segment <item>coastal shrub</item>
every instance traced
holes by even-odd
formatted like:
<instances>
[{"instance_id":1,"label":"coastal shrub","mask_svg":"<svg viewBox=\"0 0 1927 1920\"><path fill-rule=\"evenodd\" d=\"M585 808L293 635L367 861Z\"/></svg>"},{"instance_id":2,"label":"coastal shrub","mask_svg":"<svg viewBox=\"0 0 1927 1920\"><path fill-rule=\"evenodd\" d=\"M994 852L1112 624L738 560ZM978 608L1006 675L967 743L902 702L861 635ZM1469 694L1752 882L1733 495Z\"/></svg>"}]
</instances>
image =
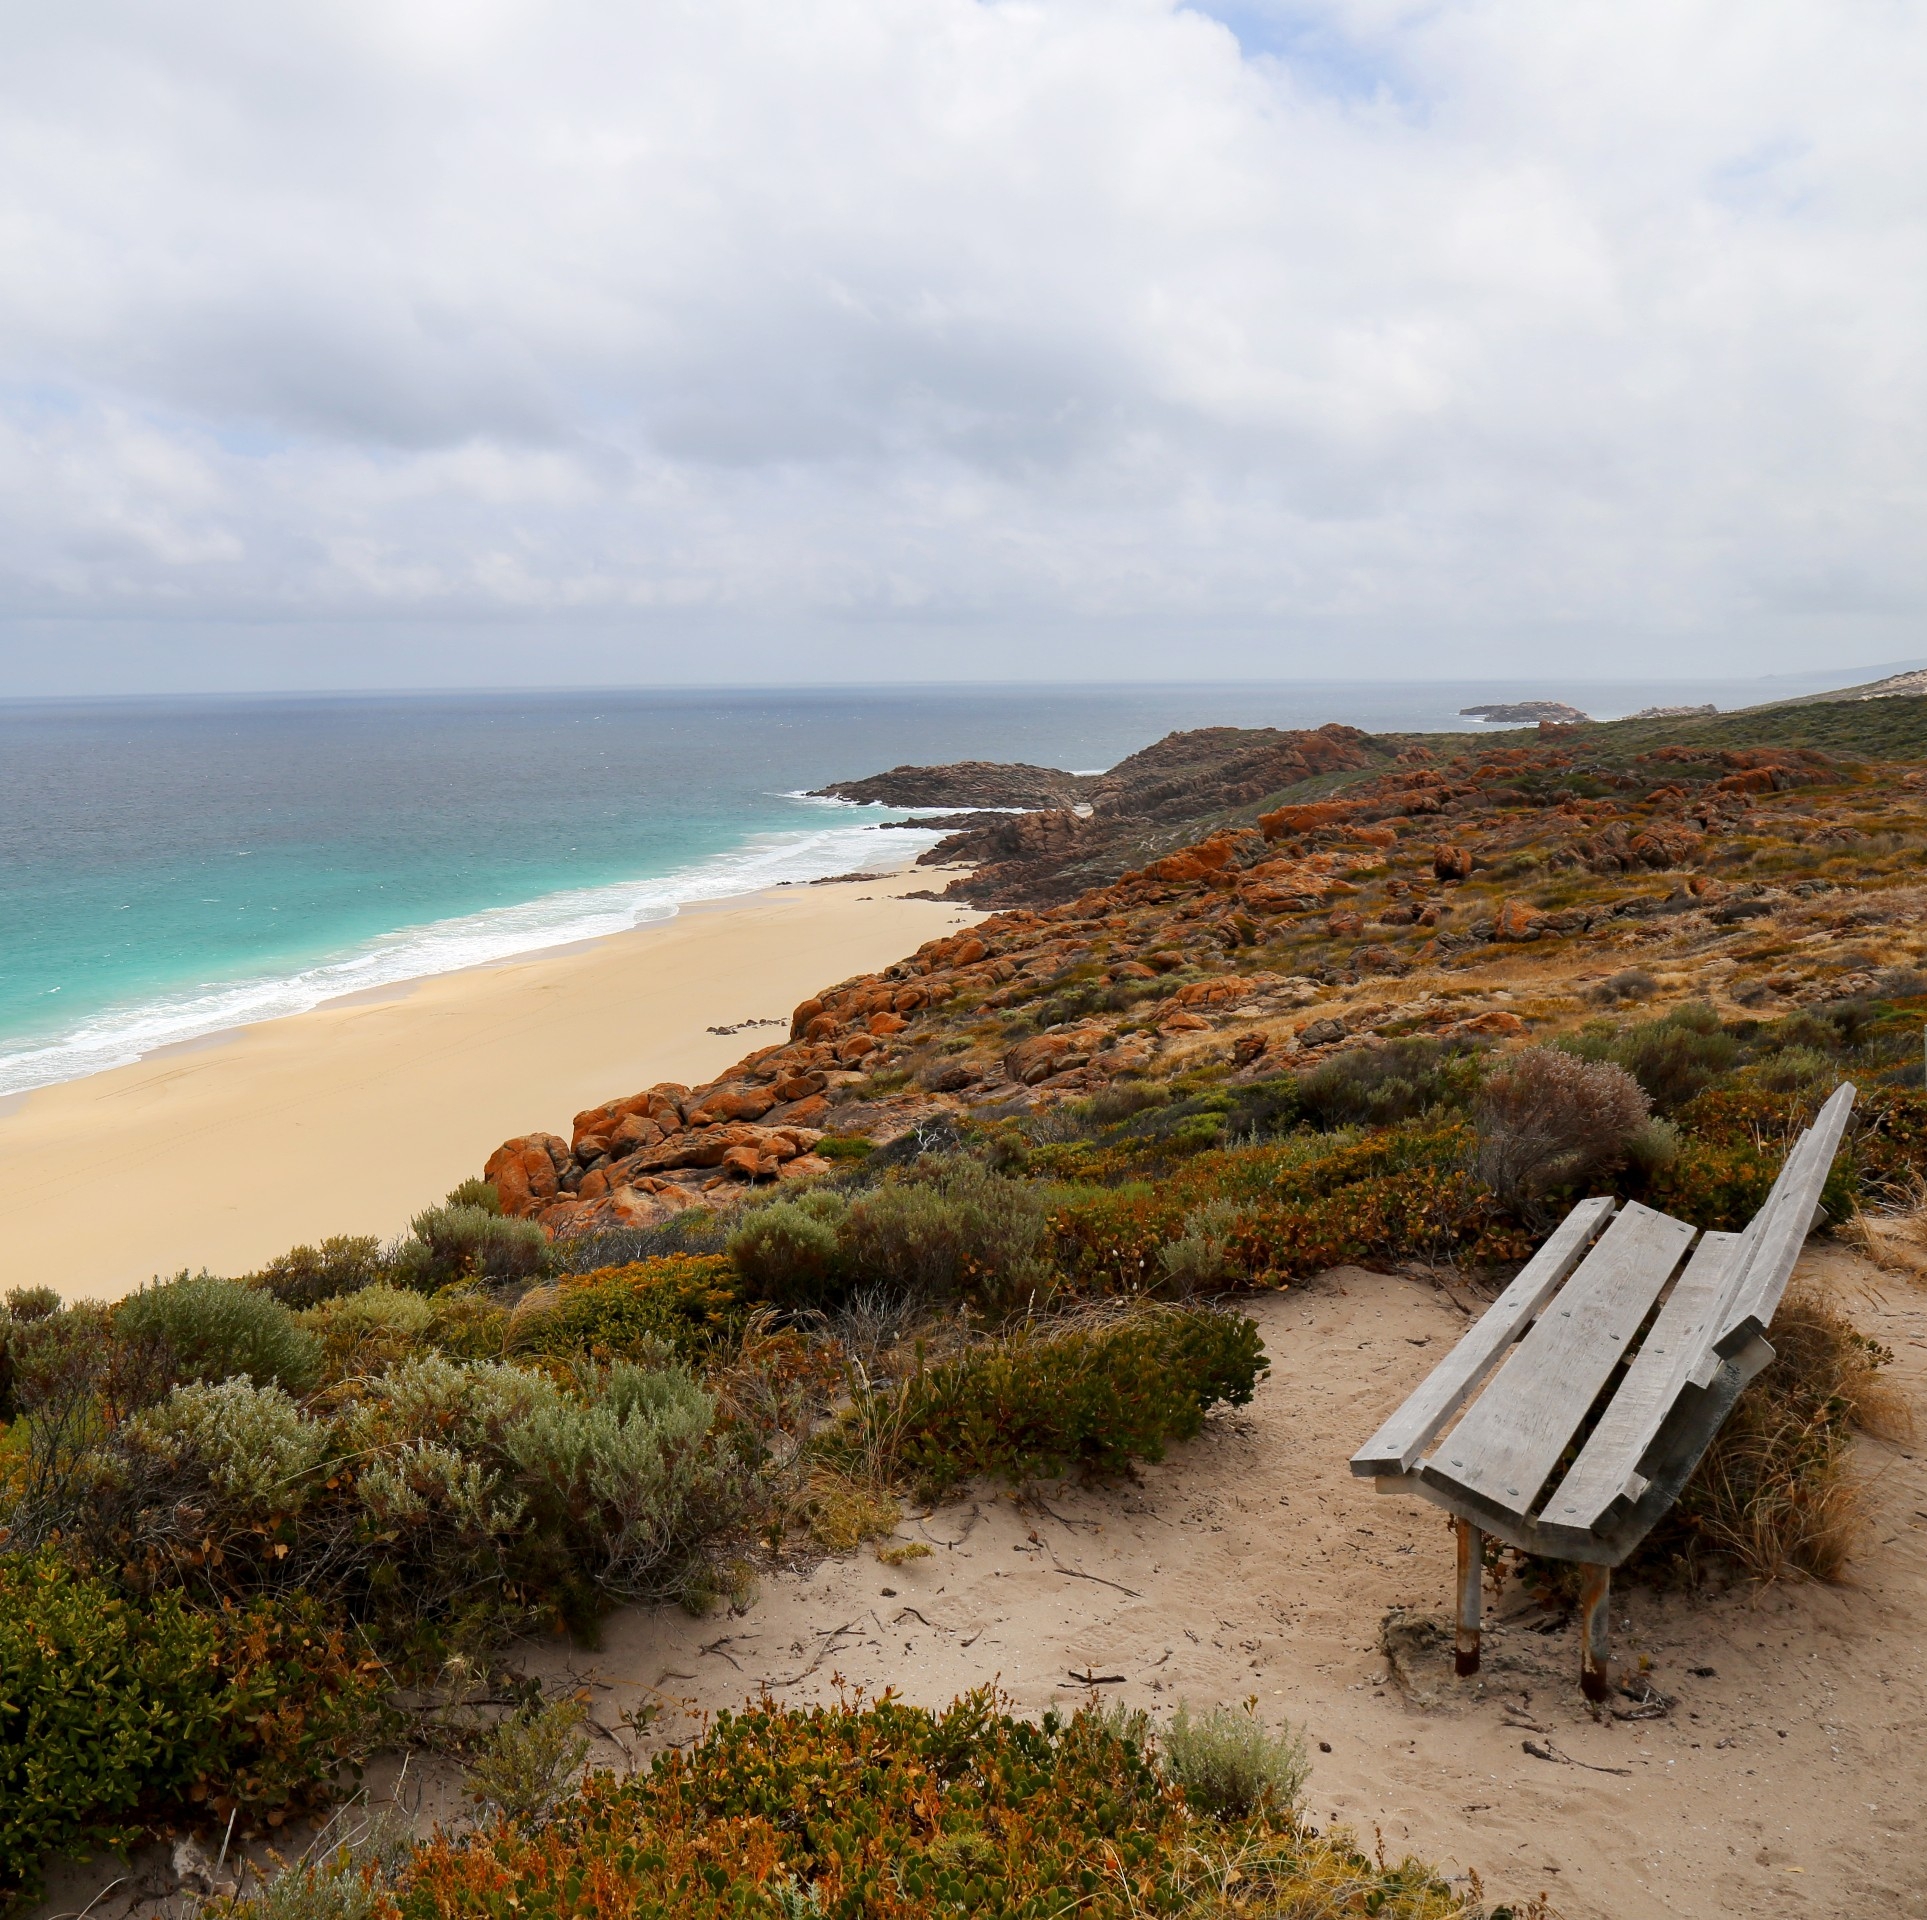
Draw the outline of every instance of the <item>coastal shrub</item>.
<instances>
[{"instance_id":1,"label":"coastal shrub","mask_svg":"<svg viewBox=\"0 0 1927 1920\"><path fill-rule=\"evenodd\" d=\"M438 1642L481 1643L543 1619L586 1625L614 1599L673 1597L704 1570L716 1544L741 1523L751 1491L752 1441L718 1424L715 1400L680 1366L551 1362L547 1372L429 1351L380 1372L353 1376L303 1407L278 1387L249 1381L191 1382L115 1424L93 1423L71 1445L53 1490L30 1484L0 1517L25 1542L59 1537L82 1560L114 1567L135 1592L184 1591L205 1604L245 1604L258 1595L307 1592L369 1629L380 1646L404 1656Z\"/></svg>"},{"instance_id":2,"label":"coastal shrub","mask_svg":"<svg viewBox=\"0 0 1927 1920\"><path fill-rule=\"evenodd\" d=\"M925 1156L910 1174L882 1183L852 1205L839 1230L841 1268L852 1286L866 1285L912 1299L943 1300L970 1292L1001 1312L1049 1288L1050 1274L1041 1254L1047 1213L1033 1188L998 1174L982 1161L964 1152Z\"/></svg>"},{"instance_id":3,"label":"coastal shrub","mask_svg":"<svg viewBox=\"0 0 1927 1920\"><path fill-rule=\"evenodd\" d=\"M436 1310L423 1294L378 1282L349 1293L332 1295L300 1315L300 1324L320 1343L322 1371L331 1381L375 1371L406 1358L428 1339L436 1321Z\"/></svg>"},{"instance_id":4,"label":"coastal shrub","mask_svg":"<svg viewBox=\"0 0 1927 1920\"><path fill-rule=\"evenodd\" d=\"M1050 1247L1062 1289L1074 1295L1126 1295L1155 1289L1165 1282L1161 1248L1183 1236L1188 1213L1206 1202L1224 1198L1236 1206L1223 1240L1234 1271L1254 1284L1275 1284L1355 1260L1387 1257L1491 1263L1524 1258L1531 1240L1469 1165L1477 1143L1463 1123L1421 1122L1359 1134L1298 1134L1276 1143L1203 1153L1151 1180L1127 1180L1108 1186L1076 1182L1049 1192Z\"/></svg>"},{"instance_id":5,"label":"coastal shrub","mask_svg":"<svg viewBox=\"0 0 1927 1920\"><path fill-rule=\"evenodd\" d=\"M185 1272L170 1281L150 1286L120 1302L113 1315L113 1330L124 1342L157 1344L166 1350L181 1377L219 1380L240 1374L260 1384L275 1382L295 1392L303 1391L318 1375L321 1358L320 1344L273 1295L232 1280Z\"/></svg>"},{"instance_id":6,"label":"coastal shrub","mask_svg":"<svg viewBox=\"0 0 1927 1920\"><path fill-rule=\"evenodd\" d=\"M1504 1204L1521 1214L1535 1207L1549 1191L1611 1170L1624 1162L1628 1143L1648 1119L1649 1102L1640 1085L1622 1068L1547 1048L1532 1048L1515 1055L1486 1080L1475 1105L1478 1174Z\"/></svg>"},{"instance_id":7,"label":"coastal shrub","mask_svg":"<svg viewBox=\"0 0 1927 1920\"><path fill-rule=\"evenodd\" d=\"M461 1835L442 1830L418 1848L399 1893L402 1920L465 1920L476 1912L540 1912L557 1920L592 1920L601 1913L646 1913L664 1920L737 1920L752 1914L903 1920L926 1914L1043 1915L1074 1907L1082 1920L1228 1913L1224 1886L1255 1889L1253 1915L1371 1913L1383 1920L1458 1920L1466 1906L1433 1871L1410 1859L1394 1865L1362 1854L1342 1829L1321 1836L1269 1811L1234 1825L1198 1820L1137 1743L1116 1734L1095 1711L1024 1721L983 1689L937 1712L891 1699L787 1710L768 1703L719 1715L689 1747L661 1752L643 1774L594 1774L541 1825L508 1823Z\"/></svg>"},{"instance_id":8,"label":"coastal shrub","mask_svg":"<svg viewBox=\"0 0 1927 1920\"><path fill-rule=\"evenodd\" d=\"M499 1723L486 1737L464 1773L464 1795L507 1820L532 1820L546 1814L580 1774L589 1752L589 1739L579 1731L588 1711L580 1701L571 1698L526 1706Z\"/></svg>"},{"instance_id":9,"label":"coastal shrub","mask_svg":"<svg viewBox=\"0 0 1927 1920\"><path fill-rule=\"evenodd\" d=\"M1219 1704L1203 1715L1194 1715L1188 1703L1181 1700L1170 1722L1158 1736L1158 1749L1166 1772L1183 1788L1188 1806L1220 1818L1242 1818L1267 1807L1288 1816L1300 1801L1311 1767L1304 1737L1288 1725L1274 1732L1248 1707L1239 1710Z\"/></svg>"},{"instance_id":10,"label":"coastal shrub","mask_svg":"<svg viewBox=\"0 0 1927 1920\"><path fill-rule=\"evenodd\" d=\"M260 1604L222 1616L196 1613L175 1593L135 1603L51 1551L0 1561L0 1891L31 1896L49 1853L83 1856L102 1847L124 1848L174 1819L237 1816L243 1833L332 1794L342 1768L368 1747L378 1723L379 1673L354 1663L342 1635L310 1607Z\"/></svg>"},{"instance_id":11,"label":"coastal shrub","mask_svg":"<svg viewBox=\"0 0 1927 1920\"><path fill-rule=\"evenodd\" d=\"M373 1236L332 1236L316 1246L300 1245L275 1258L259 1271L244 1278L247 1284L268 1292L291 1309L304 1309L334 1297L353 1293L382 1279L387 1268L380 1241Z\"/></svg>"},{"instance_id":12,"label":"coastal shrub","mask_svg":"<svg viewBox=\"0 0 1927 1920\"><path fill-rule=\"evenodd\" d=\"M1463 1050L1432 1039L1407 1038L1380 1045L1350 1047L1329 1057L1298 1078L1298 1102L1306 1119L1322 1129L1362 1125L1383 1126L1414 1118L1436 1105L1464 1106L1475 1072Z\"/></svg>"},{"instance_id":13,"label":"coastal shrub","mask_svg":"<svg viewBox=\"0 0 1927 1920\"><path fill-rule=\"evenodd\" d=\"M1225 1286L1241 1275L1233 1253L1232 1237L1239 1223L1239 1209L1236 1201L1223 1195L1191 1209L1184 1217L1180 1236L1157 1249L1165 1289L1183 1298Z\"/></svg>"},{"instance_id":14,"label":"coastal shrub","mask_svg":"<svg viewBox=\"0 0 1927 1920\"><path fill-rule=\"evenodd\" d=\"M493 1182L477 1177L471 1177L462 1181L446 1195L444 1205L451 1208L476 1208L499 1217L501 1211L499 1193Z\"/></svg>"},{"instance_id":15,"label":"coastal shrub","mask_svg":"<svg viewBox=\"0 0 1927 1920\"><path fill-rule=\"evenodd\" d=\"M412 1241L398 1256L397 1279L426 1293L465 1279L481 1279L492 1283L525 1282L540 1278L549 1267L549 1238L533 1220L507 1219L481 1205L453 1204L427 1210L411 1222Z\"/></svg>"},{"instance_id":16,"label":"coastal shrub","mask_svg":"<svg viewBox=\"0 0 1927 1920\"><path fill-rule=\"evenodd\" d=\"M1658 991L1658 981L1650 972L1640 967L1620 971L1599 982L1587 991L1586 997L1596 1004L1609 1007L1649 999Z\"/></svg>"},{"instance_id":17,"label":"coastal shrub","mask_svg":"<svg viewBox=\"0 0 1927 1920\"><path fill-rule=\"evenodd\" d=\"M23 1325L46 1317L61 1310L63 1304L62 1297L54 1287L43 1285L29 1285L10 1288L5 1295L4 1303L6 1318L16 1324Z\"/></svg>"},{"instance_id":18,"label":"coastal shrub","mask_svg":"<svg viewBox=\"0 0 1927 1920\"><path fill-rule=\"evenodd\" d=\"M748 1211L729 1238L728 1253L752 1297L787 1307L815 1307L833 1304L846 1289L839 1230L848 1213L848 1203L839 1193L820 1191L797 1199L780 1201Z\"/></svg>"},{"instance_id":19,"label":"coastal shrub","mask_svg":"<svg viewBox=\"0 0 1927 1920\"><path fill-rule=\"evenodd\" d=\"M572 1277L523 1298L509 1324L508 1343L511 1352L563 1356L576 1354L606 1359L659 1359L669 1353L694 1363L739 1340L745 1319L741 1280L728 1257L713 1255L671 1255Z\"/></svg>"},{"instance_id":20,"label":"coastal shrub","mask_svg":"<svg viewBox=\"0 0 1927 1920\"><path fill-rule=\"evenodd\" d=\"M1197 1307L1144 1310L1119 1320L1050 1331L1026 1330L918 1370L884 1394L863 1396L821 1442L821 1454L836 1467L882 1450L876 1466L934 1497L973 1475L990 1474L1015 1482L1082 1469L1118 1473L1134 1458L1160 1459L1170 1442L1195 1437L1212 1406L1248 1404L1268 1363L1254 1322Z\"/></svg>"},{"instance_id":21,"label":"coastal shrub","mask_svg":"<svg viewBox=\"0 0 1927 1920\"><path fill-rule=\"evenodd\" d=\"M1660 1019L1630 1027L1611 1044L1610 1058L1633 1076L1661 1114L1674 1113L1736 1065L1741 1051L1737 1039L1723 1030L1717 1012L1703 1001L1674 1008Z\"/></svg>"}]
</instances>

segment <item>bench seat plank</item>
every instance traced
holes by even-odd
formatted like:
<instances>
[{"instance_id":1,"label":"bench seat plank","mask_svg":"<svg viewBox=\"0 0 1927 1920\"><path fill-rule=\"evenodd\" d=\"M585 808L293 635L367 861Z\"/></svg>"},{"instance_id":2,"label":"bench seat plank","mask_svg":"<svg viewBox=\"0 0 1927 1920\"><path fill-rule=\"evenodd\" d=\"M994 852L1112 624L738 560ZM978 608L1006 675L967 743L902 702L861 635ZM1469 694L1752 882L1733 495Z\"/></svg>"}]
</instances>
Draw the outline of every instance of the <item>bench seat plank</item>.
<instances>
[{"instance_id":1,"label":"bench seat plank","mask_svg":"<svg viewBox=\"0 0 1927 1920\"><path fill-rule=\"evenodd\" d=\"M1545 1505L1540 1521L1542 1531L1580 1545L1621 1500L1636 1501L1646 1488L1637 1470L1692 1378L1701 1354L1710 1346L1731 1266L1745 1252L1742 1235L1710 1232L1703 1236L1609 1404L1575 1461Z\"/></svg>"},{"instance_id":2,"label":"bench seat plank","mask_svg":"<svg viewBox=\"0 0 1927 1920\"><path fill-rule=\"evenodd\" d=\"M1462 1493L1517 1519L1527 1517L1562 1453L1696 1236L1693 1227L1635 1202L1627 1205L1439 1449L1419 1470L1424 1481L1443 1493Z\"/></svg>"},{"instance_id":3,"label":"bench seat plank","mask_svg":"<svg viewBox=\"0 0 1927 1920\"><path fill-rule=\"evenodd\" d=\"M1462 1406L1493 1365L1530 1324L1579 1263L1615 1210L1610 1196L1582 1200L1432 1372L1350 1461L1353 1474L1370 1476L1408 1472L1440 1430Z\"/></svg>"}]
</instances>

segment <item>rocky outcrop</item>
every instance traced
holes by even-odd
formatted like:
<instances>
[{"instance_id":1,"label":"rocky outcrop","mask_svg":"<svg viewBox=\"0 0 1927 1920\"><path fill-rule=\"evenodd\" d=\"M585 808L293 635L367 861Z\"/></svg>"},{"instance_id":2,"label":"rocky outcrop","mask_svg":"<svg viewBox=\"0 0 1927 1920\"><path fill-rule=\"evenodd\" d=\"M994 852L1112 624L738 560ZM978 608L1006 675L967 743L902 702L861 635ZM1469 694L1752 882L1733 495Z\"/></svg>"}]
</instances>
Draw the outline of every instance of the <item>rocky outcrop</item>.
<instances>
[{"instance_id":1,"label":"rocky outcrop","mask_svg":"<svg viewBox=\"0 0 1927 1920\"><path fill-rule=\"evenodd\" d=\"M873 805L962 809L1044 809L1075 806L1083 797L1092 780L1059 770L1018 763L968 761L935 766L902 766L864 778L831 783L811 795Z\"/></svg>"},{"instance_id":2,"label":"rocky outcrop","mask_svg":"<svg viewBox=\"0 0 1927 1920\"><path fill-rule=\"evenodd\" d=\"M1392 756L1355 728L1332 726L1301 732L1266 729L1206 728L1172 734L1100 775L1074 780L1089 809L1085 814L1064 798L1007 820L985 822L948 837L922 857L924 865L968 864L975 871L946 888L947 896L986 906L1052 906L1141 865L1154 869L1161 848L1203 840L1213 822L1249 812L1263 801L1322 775L1366 769ZM1338 802L1312 806L1310 824L1282 825L1274 837L1348 820L1353 810ZM1012 774L1030 776L1036 769L1015 768Z\"/></svg>"}]
</instances>

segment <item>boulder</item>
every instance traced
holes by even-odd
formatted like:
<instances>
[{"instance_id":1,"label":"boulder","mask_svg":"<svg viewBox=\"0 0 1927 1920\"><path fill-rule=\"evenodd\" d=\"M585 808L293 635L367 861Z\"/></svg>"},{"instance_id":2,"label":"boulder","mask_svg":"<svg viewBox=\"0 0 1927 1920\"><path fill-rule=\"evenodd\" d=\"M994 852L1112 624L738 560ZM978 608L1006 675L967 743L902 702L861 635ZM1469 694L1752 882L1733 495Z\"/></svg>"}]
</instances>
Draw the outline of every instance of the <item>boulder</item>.
<instances>
[{"instance_id":1,"label":"boulder","mask_svg":"<svg viewBox=\"0 0 1927 1920\"><path fill-rule=\"evenodd\" d=\"M1188 983L1171 996L1171 1004L1182 1007L1229 1005L1245 998L1260 990L1259 983L1251 979L1235 975L1223 975Z\"/></svg>"},{"instance_id":2,"label":"boulder","mask_svg":"<svg viewBox=\"0 0 1927 1920\"><path fill-rule=\"evenodd\" d=\"M1543 930L1539 924L1542 917L1538 909L1520 899L1507 899L1501 903L1493 918L1493 937L1500 940L1527 941L1539 938Z\"/></svg>"},{"instance_id":3,"label":"boulder","mask_svg":"<svg viewBox=\"0 0 1927 1920\"><path fill-rule=\"evenodd\" d=\"M687 1117L689 1126L704 1127L736 1120L758 1121L779 1103L779 1096L772 1087L753 1087L736 1082L721 1084L702 1096L700 1104L692 1108Z\"/></svg>"},{"instance_id":4,"label":"boulder","mask_svg":"<svg viewBox=\"0 0 1927 1920\"><path fill-rule=\"evenodd\" d=\"M1176 1008L1158 1019L1159 1030L1170 1032L1209 1031L1211 1023L1200 1015L1183 1008Z\"/></svg>"},{"instance_id":5,"label":"boulder","mask_svg":"<svg viewBox=\"0 0 1927 1920\"><path fill-rule=\"evenodd\" d=\"M553 1134L538 1133L511 1139L498 1148L485 1163L483 1178L495 1186L503 1215L527 1218L558 1197L561 1172L573 1163L570 1147Z\"/></svg>"},{"instance_id":6,"label":"boulder","mask_svg":"<svg viewBox=\"0 0 1927 1920\"><path fill-rule=\"evenodd\" d=\"M1433 872L1441 880L1469 878L1472 870L1473 858L1470 848L1440 843L1433 850Z\"/></svg>"},{"instance_id":7,"label":"boulder","mask_svg":"<svg viewBox=\"0 0 1927 1920\"><path fill-rule=\"evenodd\" d=\"M1326 926L1328 935L1333 938L1355 938L1362 934L1364 926L1362 915L1350 910L1337 910L1328 916Z\"/></svg>"},{"instance_id":8,"label":"boulder","mask_svg":"<svg viewBox=\"0 0 1927 1920\"><path fill-rule=\"evenodd\" d=\"M1017 1084L1034 1085L1072 1065L1086 1063L1103 1036L1088 1029L1074 1029L1034 1036L1016 1044L1004 1056L1004 1070L1008 1078Z\"/></svg>"},{"instance_id":9,"label":"boulder","mask_svg":"<svg viewBox=\"0 0 1927 1920\"><path fill-rule=\"evenodd\" d=\"M834 1162L813 1154L804 1154L782 1163L776 1169L776 1176L781 1180L804 1180L828 1174L834 1170Z\"/></svg>"}]
</instances>

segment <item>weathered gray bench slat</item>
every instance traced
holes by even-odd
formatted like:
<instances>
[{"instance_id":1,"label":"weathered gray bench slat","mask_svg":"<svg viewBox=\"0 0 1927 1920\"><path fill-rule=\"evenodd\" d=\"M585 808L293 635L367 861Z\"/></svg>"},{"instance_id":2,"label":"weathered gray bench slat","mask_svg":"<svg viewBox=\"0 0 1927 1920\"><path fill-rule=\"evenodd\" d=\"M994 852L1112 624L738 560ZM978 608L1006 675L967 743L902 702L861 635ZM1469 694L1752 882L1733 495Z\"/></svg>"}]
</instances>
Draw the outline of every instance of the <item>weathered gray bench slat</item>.
<instances>
[{"instance_id":1,"label":"weathered gray bench slat","mask_svg":"<svg viewBox=\"0 0 1927 1920\"><path fill-rule=\"evenodd\" d=\"M1580 1202L1414 1393L1351 1459L1353 1474L1371 1476L1408 1471L1443 1426L1455 1415L1491 1368L1534 1319L1583 1258L1615 1210L1611 1197L1594 1197Z\"/></svg>"},{"instance_id":2,"label":"weathered gray bench slat","mask_svg":"<svg viewBox=\"0 0 1927 1920\"><path fill-rule=\"evenodd\" d=\"M1547 1502L1539 1524L1548 1535L1582 1547L1615 1504L1638 1499L1647 1486L1638 1470L1710 1340L1732 1267L1745 1251L1741 1235L1711 1233L1703 1235L1607 1408L1574 1462Z\"/></svg>"},{"instance_id":3,"label":"weathered gray bench slat","mask_svg":"<svg viewBox=\"0 0 1927 1920\"><path fill-rule=\"evenodd\" d=\"M1823 1189L1849 1118L1856 1090L1844 1083L1829 1099L1789 1156L1769 1200L1753 1221L1746 1258L1731 1278L1713 1344L1721 1359L1729 1358L1765 1332L1773 1317L1804 1242L1813 1226Z\"/></svg>"},{"instance_id":4,"label":"weathered gray bench slat","mask_svg":"<svg viewBox=\"0 0 1927 1920\"><path fill-rule=\"evenodd\" d=\"M1423 1480L1444 1495L1464 1495L1514 1520L1526 1520L1566 1447L1614 1369L1625 1358L1653 1303L1678 1267L1695 1235L1691 1226L1635 1202L1622 1209L1570 1281L1541 1315L1434 1457L1419 1468Z\"/></svg>"}]
</instances>

